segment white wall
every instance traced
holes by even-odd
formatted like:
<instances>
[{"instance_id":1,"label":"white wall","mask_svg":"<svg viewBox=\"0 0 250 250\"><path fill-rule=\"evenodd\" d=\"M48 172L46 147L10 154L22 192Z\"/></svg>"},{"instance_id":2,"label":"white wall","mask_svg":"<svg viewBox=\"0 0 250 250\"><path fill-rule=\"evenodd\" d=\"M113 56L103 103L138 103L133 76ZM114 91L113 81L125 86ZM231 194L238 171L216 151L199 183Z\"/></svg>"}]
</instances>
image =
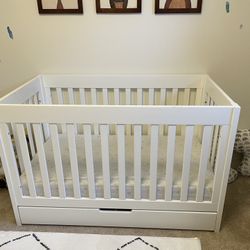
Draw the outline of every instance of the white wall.
<instances>
[{"instance_id":1,"label":"white wall","mask_svg":"<svg viewBox=\"0 0 250 250\"><path fill-rule=\"evenodd\" d=\"M38 73L208 73L242 106L241 127L250 127L250 103L248 99L250 88L250 1L244 0L231 0L232 6L231 13L227 14L225 10L225 0L203 0L203 15L154 15L154 0L143 0L142 14L130 15L95 15L95 0L84 0L84 15L76 16L39 16L35 0L9 0L0 2L0 95L4 94ZM6 29L9 25L14 32L14 40L9 40Z\"/></svg>"}]
</instances>

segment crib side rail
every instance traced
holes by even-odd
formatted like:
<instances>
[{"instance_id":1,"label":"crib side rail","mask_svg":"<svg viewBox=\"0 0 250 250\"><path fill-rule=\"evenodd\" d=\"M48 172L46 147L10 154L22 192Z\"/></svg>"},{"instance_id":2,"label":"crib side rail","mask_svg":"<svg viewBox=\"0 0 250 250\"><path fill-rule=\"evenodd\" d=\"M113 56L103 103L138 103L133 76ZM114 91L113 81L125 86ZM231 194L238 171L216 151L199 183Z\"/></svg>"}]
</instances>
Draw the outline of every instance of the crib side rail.
<instances>
[{"instance_id":1,"label":"crib side rail","mask_svg":"<svg viewBox=\"0 0 250 250\"><path fill-rule=\"evenodd\" d=\"M107 124L159 124L177 125L175 124L188 125L190 124L195 125L215 125L213 124L221 125L230 124L232 108L223 106L216 106L212 107L206 106L202 107L190 106L170 106L159 107L147 106L115 106L111 105L95 106L97 105L89 106L81 105L81 106L39 105L0 105L0 113L2 114L0 118L0 123L63 123Z\"/></svg>"},{"instance_id":2,"label":"crib side rail","mask_svg":"<svg viewBox=\"0 0 250 250\"><path fill-rule=\"evenodd\" d=\"M3 104L37 104L44 103L44 93L43 86L41 82L41 78L42 77L38 76L24 84L0 99L0 105Z\"/></svg>"},{"instance_id":3,"label":"crib side rail","mask_svg":"<svg viewBox=\"0 0 250 250\"><path fill-rule=\"evenodd\" d=\"M132 75L118 75L110 76L106 75L102 76L98 75L97 76L89 75L74 76L64 75L60 76L52 75L45 75L43 79L47 97L51 104L98 105L197 105L201 103L201 99L203 84L202 80L204 77L200 75Z\"/></svg>"},{"instance_id":4,"label":"crib side rail","mask_svg":"<svg viewBox=\"0 0 250 250\"><path fill-rule=\"evenodd\" d=\"M29 150L29 146L24 137L25 126L22 124L18 124L18 136L21 140L21 150L24 166L24 174L19 180L17 165L14 157L14 148L9 145L1 145L4 149L8 146L7 150L13 157L6 160L6 155L2 154L5 163L9 160L6 173L11 170L10 177L18 180L12 183L21 204L25 198L44 198L51 199L52 197L63 199L102 199L109 200L113 199L122 201L127 199L137 201L142 200L151 202L156 200L176 203L174 204L176 209L183 207L181 203L190 204L190 208L199 210L206 207L210 206L211 211L216 211L216 204L218 204L220 180L224 171L224 162L226 153L228 126L222 126L220 134L219 148L216 163L216 175L214 179L213 196L208 198L205 190L206 180L206 172L208 167L213 126L205 126L201 151L199 167L199 173L197 173L197 183L195 196L190 196L190 190L191 186L189 175L191 170L192 148L194 137L194 126L190 125L185 128L186 133L183 148L176 147L177 139L175 126L169 126L169 136L167 140L167 150L164 154L166 158L166 169L164 185L159 184L158 162L159 158L159 126L155 125L151 125L151 135L149 139L150 147L149 154L148 191L145 191L145 184L143 180L145 177L145 168L142 163L142 150L147 146L142 138L141 129L140 125L134 125L134 142L130 147L134 148L134 178L134 195L128 194L131 184L128 184L132 177L127 181L126 156L128 149L125 143L124 125L119 125L119 133L117 137L118 177L113 176L110 166L111 161L110 154L111 152L108 129L109 126L105 124L101 125L100 148L101 152L103 179L103 184L100 183L100 176L95 176L97 155L93 154L94 149L92 143L96 144L95 139L91 136L90 129L90 125L83 125L84 130L84 134L81 138L85 144L84 150L80 152L77 148L79 141L75 134L73 124L66 125L67 129L67 139L63 141L59 133L56 125L50 125L53 155L52 159L41 138L41 124L33 124L35 131L35 137L37 148L37 153L36 160L39 165L33 165L32 159ZM182 149L182 175L180 181L182 186L177 186L174 180L174 174L176 165L175 158L175 154L180 154ZM68 149L70 173L65 172L65 158L61 153L62 147L65 148L65 142ZM48 177L51 175L51 162L54 161L55 165L54 170L56 174L58 193L55 195L55 180ZM114 196L114 178L118 178L119 182L119 193ZM83 166L81 162L82 157L86 159L86 177L81 171ZM66 183L71 175L73 188L71 193L66 185ZM1 132L2 138L9 138L6 126ZM103 196L96 193L100 185L103 185ZM158 193L159 188L165 190L165 195ZM175 190L180 187L180 194L172 192L178 192ZM165 176L161 176L161 183ZM87 186L84 184L87 180Z\"/></svg>"},{"instance_id":5,"label":"crib side rail","mask_svg":"<svg viewBox=\"0 0 250 250\"><path fill-rule=\"evenodd\" d=\"M229 106L238 107L238 105L221 89L210 77L206 76L204 79L204 104L207 105L213 106L214 105L222 105Z\"/></svg>"},{"instance_id":6,"label":"crib side rail","mask_svg":"<svg viewBox=\"0 0 250 250\"><path fill-rule=\"evenodd\" d=\"M217 209L219 197L215 192L210 202L204 200L204 191L206 172L211 155L212 137L216 127L219 126L218 139L216 154L216 173L214 187L218 188L222 176L231 122L232 108L226 107L163 107L159 110L154 107L112 107L108 106L104 107L73 106L69 107L57 106L42 106L26 105L22 107L14 105L0 105L0 111L4 116L0 118L2 123L1 136L10 142L10 134L6 124L10 122L15 124L17 136L20 143L20 154L18 158L23 163L22 171L26 173L27 182L29 193L29 198L39 198L33 174L32 159L32 151L25 135L27 124L31 127L34 134L33 138L40 169L43 191L42 197L52 199L51 187L45 144L42 127L43 123L48 123L52 144L58 186L59 198L65 199L66 191L62 157L60 147L58 126L65 125L66 134L73 185L73 197L77 200L82 199L80 178L76 144L76 125L81 127L84 136L87 178L89 187L89 196L83 198L96 199L95 178L92 141L91 124L97 124L100 128L101 149L104 186L104 194L103 199L111 199L111 180L109 150L109 126L115 124L117 128L119 195L119 200L127 199L125 189L126 181L125 174L126 169L125 152L125 125L132 124L134 143L134 174L135 186L134 201L141 200L142 177L141 173L142 125L147 124L150 128L150 152L150 169L149 174L150 186L149 195L146 200L151 202L157 200L157 171L159 144L160 127L163 123L168 126L166 173L166 188L164 201L175 204L176 209L182 207L184 203L190 203L190 208L199 210L209 205L212 211ZM188 200L189 180L192 146L194 138L194 130L197 125L203 125L202 142L196 198L192 201ZM180 124L185 127L185 138L183 146L183 171L181 181L181 190L179 201L173 201L172 193L173 183L173 170L176 134L176 127ZM20 182L14 182L15 189L19 190L18 194L21 204L28 197L22 197ZM17 178L18 171L12 162L16 160L12 157L7 167L13 166L10 175ZM8 144L8 150L14 156L14 146ZM2 148L7 146L2 142ZM6 157L2 152L2 157Z\"/></svg>"}]
</instances>

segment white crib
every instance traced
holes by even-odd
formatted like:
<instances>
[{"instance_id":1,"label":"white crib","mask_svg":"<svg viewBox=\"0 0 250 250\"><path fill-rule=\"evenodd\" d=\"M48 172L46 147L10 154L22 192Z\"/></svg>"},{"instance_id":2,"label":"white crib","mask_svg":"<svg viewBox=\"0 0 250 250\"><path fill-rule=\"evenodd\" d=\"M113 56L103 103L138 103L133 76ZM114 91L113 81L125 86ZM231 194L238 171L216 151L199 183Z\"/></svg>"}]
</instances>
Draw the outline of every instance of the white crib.
<instances>
[{"instance_id":1,"label":"white crib","mask_svg":"<svg viewBox=\"0 0 250 250\"><path fill-rule=\"evenodd\" d=\"M35 78L9 94L0 100L0 151L17 225L28 224L82 225L163 228L202 230L212 230L219 231L220 227L235 135L241 108L235 103L206 75L43 75Z\"/></svg>"}]
</instances>

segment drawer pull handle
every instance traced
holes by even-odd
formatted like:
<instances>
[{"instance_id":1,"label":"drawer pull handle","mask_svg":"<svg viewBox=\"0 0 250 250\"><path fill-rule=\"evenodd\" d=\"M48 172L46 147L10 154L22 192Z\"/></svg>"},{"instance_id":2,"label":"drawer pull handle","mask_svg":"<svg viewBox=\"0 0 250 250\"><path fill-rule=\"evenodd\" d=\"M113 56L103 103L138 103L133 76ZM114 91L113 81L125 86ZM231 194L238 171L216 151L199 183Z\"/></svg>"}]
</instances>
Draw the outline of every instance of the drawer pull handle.
<instances>
[{"instance_id":1,"label":"drawer pull handle","mask_svg":"<svg viewBox=\"0 0 250 250\"><path fill-rule=\"evenodd\" d=\"M100 208L99 210L102 212L132 212L132 209L124 209L110 208Z\"/></svg>"}]
</instances>

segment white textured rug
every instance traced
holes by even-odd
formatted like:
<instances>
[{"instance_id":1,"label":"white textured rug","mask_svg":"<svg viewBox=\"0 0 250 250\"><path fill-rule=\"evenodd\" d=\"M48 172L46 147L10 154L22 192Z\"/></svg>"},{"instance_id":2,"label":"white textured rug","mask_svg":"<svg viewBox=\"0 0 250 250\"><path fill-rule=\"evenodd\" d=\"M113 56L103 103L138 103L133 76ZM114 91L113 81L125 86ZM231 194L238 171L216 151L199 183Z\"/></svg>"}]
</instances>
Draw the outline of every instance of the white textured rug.
<instances>
[{"instance_id":1,"label":"white textured rug","mask_svg":"<svg viewBox=\"0 0 250 250\"><path fill-rule=\"evenodd\" d=\"M99 235L77 234L49 233L18 232L2 232L0 234L0 250L26 250L30 249L35 250L96 250L201 250L200 240L196 238L174 238L148 237L140 236L141 237L132 236Z\"/></svg>"}]
</instances>

